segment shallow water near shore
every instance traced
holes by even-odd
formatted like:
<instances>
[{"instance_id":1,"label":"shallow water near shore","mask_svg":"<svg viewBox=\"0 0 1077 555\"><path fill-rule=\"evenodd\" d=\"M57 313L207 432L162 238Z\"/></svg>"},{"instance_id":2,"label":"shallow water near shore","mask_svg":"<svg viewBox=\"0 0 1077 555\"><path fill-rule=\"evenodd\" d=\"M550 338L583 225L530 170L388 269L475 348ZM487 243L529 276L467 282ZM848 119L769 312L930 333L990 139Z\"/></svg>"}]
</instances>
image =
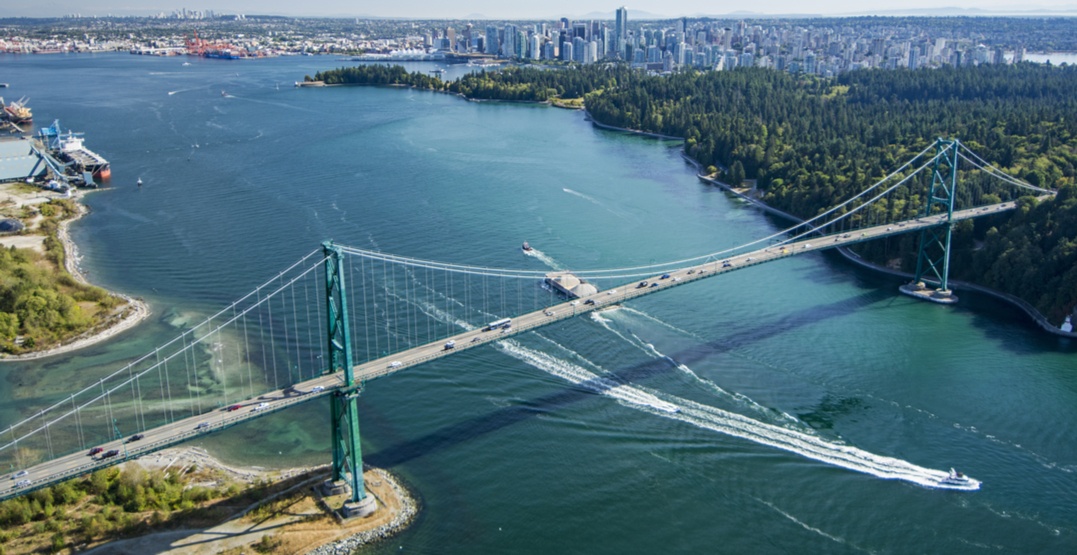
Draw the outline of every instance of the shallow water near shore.
<instances>
[{"instance_id":1,"label":"shallow water near shore","mask_svg":"<svg viewBox=\"0 0 1077 555\"><path fill-rule=\"evenodd\" d=\"M423 513L406 532L369 552L510 553L736 552L1071 553L1077 544L1077 344L1041 333L1016 308L967 292L957 307L936 307L898 295L897 280L855 268L830 254L791 258L655 295L599 315L567 321L505 344L462 353L368 384L360 406L365 461L400 475L419 497ZM698 181L679 155L678 144L594 129L578 112L528 105L467 102L453 96L403 89L367 88L295 89L293 80L346 63L319 56L230 62L116 55L0 56L13 96L29 96L38 127L59 118L63 127L86 132L86 144L112 161L112 186L85 199L92 212L71 228L91 282L148 300L155 312L145 324L108 343L55 359L0 365L0 427L175 336L181 322L197 322L327 240L409 256L502 267L614 268L698 255L768 234L782 223ZM228 463L273 467L321 464L329 460L328 405L316 401L204 439L201 444ZM858 471L805 456L781 438L791 431L832 445L942 471L954 466L985 482L977 493L939 491ZM628 388L593 388L598 376L616 378ZM524 257L518 246L525 239L543 255ZM729 435L734 425L748 428L758 440Z\"/></svg>"}]
</instances>

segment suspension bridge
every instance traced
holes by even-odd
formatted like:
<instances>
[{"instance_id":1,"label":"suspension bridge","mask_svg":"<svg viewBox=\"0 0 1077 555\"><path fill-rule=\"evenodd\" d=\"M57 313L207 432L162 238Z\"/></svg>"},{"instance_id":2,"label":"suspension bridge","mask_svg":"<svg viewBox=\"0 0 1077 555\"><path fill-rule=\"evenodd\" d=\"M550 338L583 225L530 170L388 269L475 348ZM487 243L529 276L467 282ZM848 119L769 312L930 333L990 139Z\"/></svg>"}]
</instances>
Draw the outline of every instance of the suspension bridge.
<instances>
[{"instance_id":1,"label":"suspension bridge","mask_svg":"<svg viewBox=\"0 0 1077 555\"><path fill-rule=\"evenodd\" d=\"M333 474L325 489L330 493L348 492L347 514L366 514L375 507L363 484L357 400L366 382L440 358L498 343L551 324L676 287L809 252L846 247L898 234L920 233L917 270L906 292L939 301L951 299L948 282L951 229L956 222L1012 211L1022 196L1049 198L1053 193L1000 172L956 140L938 140L871 187L806 221L748 243L691 258L640 266L573 272L576 276L606 289L571 299L544 285L546 271L481 267L411 258L327 242L229 306L148 353L105 374L85 377L78 390L22 411L23 418L0 428L0 468L10 468L0 487L0 499L11 498L322 397L330 397ZM738 424L726 432L834 464L879 475L946 488L944 474L880 456L833 447L817 438L777 428L769 431ZM678 414L679 406L658 402L657 409Z\"/></svg>"}]
</instances>

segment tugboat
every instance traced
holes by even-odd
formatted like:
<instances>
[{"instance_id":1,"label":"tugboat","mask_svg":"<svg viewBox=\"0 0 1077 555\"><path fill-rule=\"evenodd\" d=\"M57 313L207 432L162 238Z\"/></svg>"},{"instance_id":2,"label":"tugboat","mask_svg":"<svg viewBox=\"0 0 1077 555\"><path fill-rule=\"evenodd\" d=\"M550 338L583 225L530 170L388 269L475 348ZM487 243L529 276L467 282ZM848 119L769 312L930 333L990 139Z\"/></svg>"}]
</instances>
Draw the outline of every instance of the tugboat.
<instances>
[{"instance_id":1,"label":"tugboat","mask_svg":"<svg viewBox=\"0 0 1077 555\"><path fill-rule=\"evenodd\" d=\"M529 252L533 250L532 248L526 240L522 245L522 251L527 252Z\"/></svg>"}]
</instances>

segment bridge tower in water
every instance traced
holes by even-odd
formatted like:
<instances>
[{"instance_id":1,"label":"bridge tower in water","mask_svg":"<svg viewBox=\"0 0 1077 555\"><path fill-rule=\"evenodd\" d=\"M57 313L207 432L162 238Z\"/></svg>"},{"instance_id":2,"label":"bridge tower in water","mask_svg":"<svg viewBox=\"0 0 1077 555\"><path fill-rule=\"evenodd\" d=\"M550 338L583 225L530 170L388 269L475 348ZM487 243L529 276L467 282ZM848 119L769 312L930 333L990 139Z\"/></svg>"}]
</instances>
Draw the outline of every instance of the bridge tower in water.
<instances>
[{"instance_id":1,"label":"bridge tower in water","mask_svg":"<svg viewBox=\"0 0 1077 555\"><path fill-rule=\"evenodd\" d=\"M349 490L349 500L345 502L340 512L345 517L367 516L377 509L375 498L367 494L364 483L357 406L357 401L363 385L355 382L350 329L348 323L342 250L327 240L323 245L325 260L325 271L328 356L329 365L325 373L343 372L343 385L331 395L332 450L333 454L332 477L321 487L325 495L338 495Z\"/></svg>"}]
</instances>

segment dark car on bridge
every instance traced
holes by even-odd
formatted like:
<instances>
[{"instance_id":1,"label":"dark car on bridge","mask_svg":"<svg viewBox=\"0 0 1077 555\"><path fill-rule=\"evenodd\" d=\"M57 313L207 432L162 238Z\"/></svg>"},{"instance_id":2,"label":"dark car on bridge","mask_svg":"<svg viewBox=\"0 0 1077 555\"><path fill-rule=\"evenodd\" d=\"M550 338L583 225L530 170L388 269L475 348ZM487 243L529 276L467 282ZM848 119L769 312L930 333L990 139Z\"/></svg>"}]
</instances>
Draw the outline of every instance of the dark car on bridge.
<instances>
[{"instance_id":1,"label":"dark car on bridge","mask_svg":"<svg viewBox=\"0 0 1077 555\"><path fill-rule=\"evenodd\" d=\"M92 457L104 451L104 447L94 447L89 451L88 456Z\"/></svg>"},{"instance_id":2,"label":"dark car on bridge","mask_svg":"<svg viewBox=\"0 0 1077 555\"><path fill-rule=\"evenodd\" d=\"M144 438L144 434L136 434L127 439L126 443L131 443L137 441L138 441Z\"/></svg>"},{"instance_id":3,"label":"dark car on bridge","mask_svg":"<svg viewBox=\"0 0 1077 555\"><path fill-rule=\"evenodd\" d=\"M119 454L118 450L113 449L105 452L101 455L101 459L105 459L113 457Z\"/></svg>"}]
</instances>

